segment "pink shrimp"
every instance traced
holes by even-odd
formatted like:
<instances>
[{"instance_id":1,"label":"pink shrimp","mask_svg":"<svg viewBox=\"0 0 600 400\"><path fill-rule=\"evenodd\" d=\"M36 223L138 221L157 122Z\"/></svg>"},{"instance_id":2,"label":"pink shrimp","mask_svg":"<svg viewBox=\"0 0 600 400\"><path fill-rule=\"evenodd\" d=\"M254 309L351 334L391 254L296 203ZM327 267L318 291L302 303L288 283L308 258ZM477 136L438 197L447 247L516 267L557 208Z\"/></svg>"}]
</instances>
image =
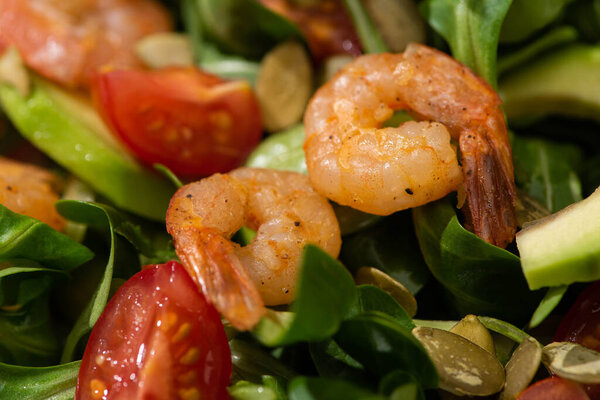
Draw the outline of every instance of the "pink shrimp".
<instances>
[{"instance_id":1,"label":"pink shrimp","mask_svg":"<svg viewBox=\"0 0 600 400\"><path fill-rule=\"evenodd\" d=\"M512 241L516 230L515 191L511 151L500 98L490 86L466 67L446 54L423 45L411 44L403 54L382 54L361 56L347 66L316 92L305 113L306 142L304 148L311 182L318 192L337 202L369 213L385 215L436 200L463 186L466 193L465 221L467 226L489 243L503 247ZM420 122L408 122L398 127L381 128L382 124L391 117L394 110L406 110ZM458 162L451 138L459 142L462 167Z\"/></svg>"},{"instance_id":2,"label":"pink shrimp","mask_svg":"<svg viewBox=\"0 0 600 400\"><path fill-rule=\"evenodd\" d=\"M336 258L341 246L341 237L338 223L332 208L326 199L314 191L305 175L291 172L251 168L239 168L227 174L218 174L184 186L174 194L167 212L167 229L173 238L176 251L184 266L218 310L238 329L251 329L264 313L264 304L270 305L287 304L294 299L298 263L302 249L308 243L316 244ZM257 230L256 237L246 246L242 247L230 241L230 237L243 226Z\"/></svg>"}]
</instances>

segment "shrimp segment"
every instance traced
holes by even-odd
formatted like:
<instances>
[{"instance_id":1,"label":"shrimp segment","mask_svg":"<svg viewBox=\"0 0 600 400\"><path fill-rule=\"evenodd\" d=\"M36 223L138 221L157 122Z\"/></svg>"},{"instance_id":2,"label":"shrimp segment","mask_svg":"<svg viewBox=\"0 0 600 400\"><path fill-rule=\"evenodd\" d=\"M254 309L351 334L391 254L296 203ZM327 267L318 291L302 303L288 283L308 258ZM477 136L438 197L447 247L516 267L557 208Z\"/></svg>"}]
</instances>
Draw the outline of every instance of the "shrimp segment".
<instances>
[{"instance_id":1,"label":"shrimp segment","mask_svg":"<svg viewBox=\"0 0 600 400\"><path fill-rule=\"evenodd\" d=\"M218 174L184 186L177 191L171 201L167 214L167 229L173 237L176 251L186 269L221 313L238 329L251 329L264 313L264 305L286 304L294 299L298 263L303 247L309 243L318 245L335 258L339 253L341 242L339 226L332 208L325 198L315 192L306 176L291 172L249 168L240 168L227 174ZM256 230L256 237L246 246L242 247L230 241L230 237L243 226Z\"/></svg>"},{"instance_id":2,"label":"shrimp segment","mask_svg":"<svg viewBox=\"0 0 600 400\"><path fill-rule=\"evenodd\" d=\"M56 190L60 185L59 177L39 167L18 162L0 156L0 203L15 213L26 215L39 220L60 231L65 227L65 221L58 213L54 207L54 203L60 198Z\"/></svg>"},{"instance_id":3,"label":"shrimp segment","mask_svg":"<svg viewBox=\"0 0 600 400\"><path fill-rule=\"evenodd\" d=\"M170 30L171 24L166 11L154 0L1 0L0 5L0 42L6 46L14 44L19 50L27 65L48 78L70 87L86 87L93 73L103 66L124 68L141 66L134 53L133 47L137 41L148 34Z\"/></svg>"},{"instance_id":4,"label":"shrimp segment","mask_svg":"<svg viewBox=\"0 0 600 400\"><path fill-rule=\"evenodd\" d=\"M501 100L490 86L466 67L443 53L423 45L411 44L403 54L379 54L362 56L344 68L314 95L305 114L306 141L304 146L310 179L316 190L334 201L372 214L385 215L432 201L460 188L462 182L467 196L465 212L467 226L489 243L504 247L512 241L517 226L514 209L515 191L511 153L504 117L500 109ZM396 128L381 128L382 124L391 117L394 111L403 109L422 122L408 122ZM458 164L455 150L449 139L459 141L462 169Z\"/></svg>"}]
</instances>

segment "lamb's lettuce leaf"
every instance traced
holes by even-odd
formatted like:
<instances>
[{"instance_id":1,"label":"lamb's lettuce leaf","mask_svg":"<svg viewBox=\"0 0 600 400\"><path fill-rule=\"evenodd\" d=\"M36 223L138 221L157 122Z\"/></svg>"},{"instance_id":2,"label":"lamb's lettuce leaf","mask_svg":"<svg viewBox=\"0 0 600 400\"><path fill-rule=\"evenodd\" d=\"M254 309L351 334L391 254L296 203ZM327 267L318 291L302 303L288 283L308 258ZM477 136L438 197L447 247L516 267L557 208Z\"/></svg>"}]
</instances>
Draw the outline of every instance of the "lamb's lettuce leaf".
<instances>
[{"instance_id":1,"label":"lamb's lettuce leaf","mask_svg":"<svg viewBox=\"0 0 600 400\"><path fill-rule=\"evenodd\" d=\"M38 297L33 301L15 310L0 310L0 362L26 366L43 366L53 364L58 360L60 353L60 342L51 319L50 310L49 295Z\"/></svg>"},{"instance_id":2,"label":"lamb's lettuce leaf","mask_svg":"<svg viewBox=\"0 0 600 400\"><path fill-rule=\"evenodd\" d=\"M578 174L582 167L583 154L580 148L570 144L554 142L537 138L527 138L515 135L512 142L513 160L515 168L515 177L517 185L524 189L550 211L555 212L569 205L582 199L582 189Z\"/></svg>"},{"instance_id":3,"label":"lamb's lettuce leaf","mask_svg":"<svg viewBox=\"0 0 600 400\"><path fill-rule=\"evenodd\" d=\"M76 360L75 362L49 367L40 367L36 368L16 366L0 363L0 398L7 399L32 400L72 400L74 397L78 374L81 362Z\"/></svg>"},{"instance_id":4,"label":"lamb's lettuce leaf","mask_svg":"<svg viewBox=\"0 0 600 400\"><path fill-rule=\"evenodd\" d=\"M360 232L344 237L340 259L352 271L364 266L370 266L380 269L401 283L414 294L419 292L431 275L419 249L414 230L410 212L400 212L384 219L373 226Z\"/></svg>"},{"instance_id":5,"label":"lamb's lettuce leaf","mask_svg":"<svg viewBox=\"0 0 600 400\"><path fill-rule=\"evenodd\" d=\"M302 377L297 377L290 383L289 392L289 400L335 400L339 399L352 400L386 400L385 396L377 394L367 389L345 380L328 378Z\"/></svg>"},{"instance_id":6,"label":"lamb's lettuce leaf","mask_svg":"<svg viewBox=\"0 0 600 400\"><path fill-rule=\"evenodd\" d=\"M500 34L500 42L505 43L512 43L522 41L558 18L564 10L567 5L574 0L513 0L512 4L506 15Z\"/></svg>"},{"instance_id":7,"label":"lamb's lettuce leaf","mask_svg":"<svg viewBox=\"0 0 600 400\"><path fill-rule=\"evenodd\" d=\"M533 60L541 54L552 48L568 43L573 42L578 38L578 33L576 29L571 26L560 26L550 31L534 41L507 54L502 54L498 60L497 67L498 75L524 64Z\"/></svg>"},{"instance_id":8,"label":"lamb's lettuce leaf","mask_svg":"<svg viewBox=\"0 0 600 400\"><path fill-rule=\"evenodd\" d=\"M442 36L446 39L451 48L453 57L465 64L495 87L496 83L496 67L497 49L500 32L504 19L513 0L425 0L421 6L421 10L429 24Z\"/></svg>"},{"instance_id":9,"label":"lamb's lettuce leaf","mask_svg":"<svg viewBox=\"0 0 600 400\"><path fill-rule=\"evenodd\" d=\"M400 369L412 375L426 389L438 387L439 378L436 369L424 348L411 332L392 318L383 313L371 311L362 313L348 320L344 321L335 337L336 342L351 356L358 361L370 372L378 376L382 377L394 370Z\"/></svg>"},{"instance_id":10,"label":"lamb's lettuce leaf","mask_svg":"<svg viewBox=\"0 0 600 400\"><path fill-rule=\"evenodd\" d=\"M459 315L471 314L480 315L488 315L513 321L528 319L541 297L541 292L530 292L523 275L519 258L510 252L487 243L461 226L454 209L448 200L441 200L412 210L416 232L423 255L432 274L448 293L448 304L452 306Z\"/></svg>"},{"instance_id":11,"label":"lamb's lettuce leaf","mask_svg":"<svg viewBox=\"0 0 600 400\"><path fill-rule=\"evenodd\" d=\"M352 277L342 264L314 245L307 245L302 255L296 289L296 299L292 306L292 312L282 312L270 311L259 323L253 332L263 344L270 346L279 346L304 341L317 341L329 338L337 331L341 322L356 301L357 292Z\"/></svg>"},{"instance_id":12,"label":"lamb's lettuce leaf","mask_svg":"<svg viewBox=\"0 0 600 400\"><path fill-rule=\"evenodd\" d=\"M93 257L93 253L86 247L74 241L43 223L33 218L12 212L0 204L0 261L15 259L24 259L36 261L44 267L67 271L80 265Z\"/></svg>"}]
</instances>

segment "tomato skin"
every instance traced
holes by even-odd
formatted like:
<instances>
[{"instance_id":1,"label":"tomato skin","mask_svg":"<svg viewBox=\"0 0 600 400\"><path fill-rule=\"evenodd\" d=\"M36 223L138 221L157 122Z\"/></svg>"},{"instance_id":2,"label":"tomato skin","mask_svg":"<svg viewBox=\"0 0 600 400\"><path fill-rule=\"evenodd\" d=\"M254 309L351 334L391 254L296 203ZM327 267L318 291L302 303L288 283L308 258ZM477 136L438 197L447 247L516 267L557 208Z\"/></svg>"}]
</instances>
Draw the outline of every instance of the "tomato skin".
<instances>
[{"instance_id":1,"label":"tomato skin","mask_svg":"<svg viewBox=\"0 0 600 400\"><path fill-rule=\"evenodd\" d=\"M149 164L158 163L164 164L177 174L189 177L205 176L218 172L225 172L240 166L263 136L259 105L248 83L241 81L227 81L194 68L171 67L153 71L131 70L116 70L98 74L94 79L92 88L96 106L112 128L137 157Z\"/></svg>"},{"instance_id":2,"label":"tomato skin","mask_svg":"<svg viewBox=\"0 0 600 400\"><path fill-rule=\"evenodd\" d=\"M108 304L94 327L84 354L79 374L75 400L123 399L148 400L199 398L222 400L229 398L226 388L231 376L231 357L226 335L218 313L205 299L182 266L175 261L142 270L126 282L117 292Z\"/></svg>"},{"instance_id":3,"label":"tomato skin","mask_svg":"<svg viewBox=\"0 0 600 400\"><path fill-rule=\"evenodd\" d=\"M589 400L589 398L581 387L575 383L558 377L551 377L538 382L531 386L517 396L517 400Z\"/></svg>"},{"instance_id":4,"label":"tomato skin","mask_svg":"<svg viewBox=\"0 0 600 400\"><path fill-rule=\"evenodd\" d=\"M554 337L554 341L566 341L578 343L596 351L600 351L600 280L588 286L578 297L565 316L558 327ZM600 400L600 385L583 385L591 400Z\"/></svg>"},{"instance_id":5,"label":"tomato skin","mask_svg":"<svg viewBox=\"0 0 600 400\"><path fill-rule=\"evenodd\" d=\"M296 23L306 39L314 60L319 62L332 55L339 54L347 54L355 56L361 54L361 46L353 25L340 0L322 0L313 5L307 7L293 6L289 0L259 0L264 6Z\"/></svg>"}]
</instances>

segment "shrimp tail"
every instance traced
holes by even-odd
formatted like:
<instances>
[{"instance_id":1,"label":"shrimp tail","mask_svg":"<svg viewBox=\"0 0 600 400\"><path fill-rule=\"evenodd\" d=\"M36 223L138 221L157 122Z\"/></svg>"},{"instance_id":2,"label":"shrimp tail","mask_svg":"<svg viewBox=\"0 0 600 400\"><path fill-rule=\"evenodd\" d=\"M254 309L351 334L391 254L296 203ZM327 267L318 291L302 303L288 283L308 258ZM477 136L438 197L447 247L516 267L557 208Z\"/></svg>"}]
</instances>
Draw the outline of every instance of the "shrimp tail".
<instances>
[{"instance_id":1,"label":"shrimp tail","mask_svg":"<svg viewBox=\"0 0 600 400\"><path fill-rule=\"evenodd\" d=\"M500 148L497 142L492 143L489 135L470 131L461 133L459 141L464 180L464 185L467 195L467 201L462 210L465 217L465 226L487 242L502 248L512 242L516 229L516 216L515 212L516 192L510 155L510 148Z\"/></svg>"},{"instance_id":2,"label":"shrimp tail","mask_svg":"<svg viewBox=\"0 0 600 400\"><path fill-rule=\"evenodd\" d=\"M195 229L191 227L185 227L178 232L175 246L177 254L190 275L202 289L203 292L215 306L236 329L243 330L248 330L255 326L265 312L264 303L253 281L245 267L234 254L234 245L223 237L217 229L211 228Z\"/></svg>"}]
</instances>

